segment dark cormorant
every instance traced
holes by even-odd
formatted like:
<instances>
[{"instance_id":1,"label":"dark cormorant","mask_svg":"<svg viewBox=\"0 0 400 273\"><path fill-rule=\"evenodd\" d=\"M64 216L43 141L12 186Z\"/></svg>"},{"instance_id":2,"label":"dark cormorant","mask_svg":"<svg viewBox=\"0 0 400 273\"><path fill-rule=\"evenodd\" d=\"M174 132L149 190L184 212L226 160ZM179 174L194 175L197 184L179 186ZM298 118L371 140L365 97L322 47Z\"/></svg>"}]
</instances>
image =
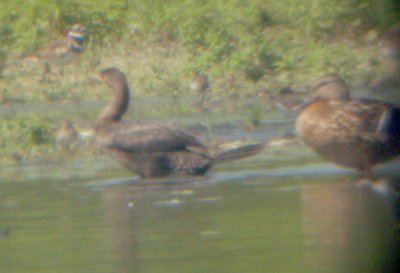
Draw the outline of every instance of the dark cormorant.
<instances>
[{"instance_id":1,"label":"dark cormorant","mask_svg":"<svg viewBox=\"0 0 400 273\"><path fill-rule=\"evenodd\" d=\"M257 144L245 146L223 152L215 156L209 154L207 147L194 137L182 131L163 126L158 127L150 124L143 124L131 122L124 122L120 120L128 107L130 93L128 84L125 75L119 70L115 68L108 68L100 72L96 77L110 87L114 93L114 100L104 108L95 123L95 134L98 142L110 156L122 165L138 174L143 178L154 177L160 177L173 174L198 176L205 174L210 168L214 164L242 158L257 154L266 148L264 144Z\"/></svg>"}]
</instances>

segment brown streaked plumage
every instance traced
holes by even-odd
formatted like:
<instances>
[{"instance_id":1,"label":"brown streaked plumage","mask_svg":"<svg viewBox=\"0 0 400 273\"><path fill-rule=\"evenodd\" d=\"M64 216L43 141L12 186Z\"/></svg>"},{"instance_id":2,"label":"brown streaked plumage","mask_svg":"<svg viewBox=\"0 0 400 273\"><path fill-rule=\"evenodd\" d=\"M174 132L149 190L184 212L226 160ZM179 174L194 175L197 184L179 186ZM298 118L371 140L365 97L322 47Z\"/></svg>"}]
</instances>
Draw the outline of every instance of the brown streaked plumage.
<instances>
[{"instance_id":1,"label":"brown streaked plumage","mask_svg":"<svg viewBox=\"0 0 400 273\"><path fill-rule=\"evenodd\" d=\"M238 159L257 154L265 148L264 144L257 144L245 146L230 150L213 156L208 153L207 147L194 137L182 131L163 126L158 127L150 124L145 124L121 121L122 116L126 112L129 101L129 87L125 75L119 70L115 68L108 68L100 72L96 77L109 86L114 91L114 100L104 108L95 123L95 132L98 143L102 146L107 153L122 165L138 174L143 178L150 177L160 177L173 174L186 175L202 175L207 172L212 165L218 163Z\"/></svg>"},{"instance_id":2,"label":"brown streaked plumage","mask_svg":"<svg viewBox=\"0 0 400 273\"><path fill-rule=\"evenodd\" d=\"M73 147L76 142L78 138L78 133L72 124L73 123L69 120L64 120L66 121L63 121L59 129L57 130L56 135L56 148L64 152L68 151L69 150Z\"/></svg>"},{"instance_id":3,"label":"brown streaked plumage","mask_svg":"<svg viewBox=\"0 0 400 273\"><path fill-rule=\"evenodd\" d=\"M209 80L207 75L200 74L196 74L192 80L190 87L192 91L198 92L201 96L202 100L204 100L206 91L210 88Z\"/></svg>"},{"instance_id":4,"label":"brown streaked plumage","mask_svg":"<svg viewBox=\"0 0 400 273\"><path fill-rule=\"evenodd\" d=\"M45 70L41 81L45 80L47 75L50 71L50 65L57 65L61 67L59 74L62 78L62 68L65 65L70 63L76 59L82 52L84 43L89 34L89 32L85 27L80 24L75 24L68 32L67 36L49 43L47 46L43 47L32 53L20 57L24 60L34 61L38 61L44 64Z\"/></svg>"},{"instance_id":5,"label":"brown streaked plumage","mask_svg":"<svg viewBox=\"0 0 400 273\"><path fill-rule=\"evenodd\" d=\"M307 106L298 116L296 122L296 131L303 142L326 159L345 167L354 168L365 174L370 176L370 170L372 166L386 161L400 154L400 108L388 103L365 99L351 99L345 82L336 75L327 75L318 80L313 89L313 95L314 101Z\"/></svg>"}]
</instances>

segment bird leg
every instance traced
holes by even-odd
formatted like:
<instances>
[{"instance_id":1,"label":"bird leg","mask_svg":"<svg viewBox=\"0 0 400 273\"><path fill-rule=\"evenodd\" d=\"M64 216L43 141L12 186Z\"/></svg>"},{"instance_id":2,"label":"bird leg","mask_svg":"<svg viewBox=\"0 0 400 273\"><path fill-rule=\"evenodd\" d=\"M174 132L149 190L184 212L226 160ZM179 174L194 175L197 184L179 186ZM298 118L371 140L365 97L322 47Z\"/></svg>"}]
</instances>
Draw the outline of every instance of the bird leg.
<instances>
[{"instance_id":1,"label":"bird leg","mask_svg":"<svg viewBox=\"0 0 400 273\"><path fill-rule=\"evenodd\" d=\"M44 82L46 79L48 72L49 74L51 70L50 69L50 65L48 63L44 63L44 70L43 75L40 81L40 82Z\"/></svg>"},{"instance_id":2,"label":"bird leg","mask_svg":"<svg viewBox=\"0 0 400 273\"><path fill-rule=\"evenodd\" d=\"M60 78L63 78L63 72L64 74L63 67L64 66L60 67L59 71L58 72L59 77L60 75Z\"/></svg>"},{"instance_id":3,"label":"bird leg","mask_svg":"<svg viewBox=\"0 0 400 273\"><path fill-rule=\"evenodd\" d=\"M371 169L372 167L372 165L367 163L367 164L364 165L360 170L362 174L362 177L367 180L372 182L376 180L376 178L374 174Z\"/></svg>"},{"instance_id":4,"label":"bird leg","mask_svg":"<svg viewBox=\"0 0 400 273\"><path fill-rule=\"evenodd\" d=\"M58 75L62 84L64 85L65 83L63 75L64 73L64 69L62 68L64 68L62 65L58 71Z\"/></svg>"}]
</instances>

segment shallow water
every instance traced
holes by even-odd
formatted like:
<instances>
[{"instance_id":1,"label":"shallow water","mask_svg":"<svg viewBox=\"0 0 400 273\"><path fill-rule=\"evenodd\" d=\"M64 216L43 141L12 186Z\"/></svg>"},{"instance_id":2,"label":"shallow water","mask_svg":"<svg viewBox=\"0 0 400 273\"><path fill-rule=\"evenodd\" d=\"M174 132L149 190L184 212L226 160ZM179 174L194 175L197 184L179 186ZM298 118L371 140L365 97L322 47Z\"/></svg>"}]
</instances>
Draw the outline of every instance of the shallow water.
<instances>
[{"instance_id":1,"label":"shallow water","mask_svg":"<svg viewBox=\"0 0 400 273\"><path fill-rule=\"evenodd\" d=\"M2 169L0 192L0 255L1 272L222 272L390 272L396 253L393 249L398 243L398 223L394 214L397 197L383 181L372 187L369 183L358 181L355 173L326 163L302 164L283 164L279 167L270 168L272 161L279 161L279 157L262 156L217 167L203 178L177 179L172 178L141 181L106 158L101 158L93 162L76 161L65 164L22 166L10 166ZM396 175L396 168L390 166L377 171L388 180Z\"/></svg>"}]
</instances>

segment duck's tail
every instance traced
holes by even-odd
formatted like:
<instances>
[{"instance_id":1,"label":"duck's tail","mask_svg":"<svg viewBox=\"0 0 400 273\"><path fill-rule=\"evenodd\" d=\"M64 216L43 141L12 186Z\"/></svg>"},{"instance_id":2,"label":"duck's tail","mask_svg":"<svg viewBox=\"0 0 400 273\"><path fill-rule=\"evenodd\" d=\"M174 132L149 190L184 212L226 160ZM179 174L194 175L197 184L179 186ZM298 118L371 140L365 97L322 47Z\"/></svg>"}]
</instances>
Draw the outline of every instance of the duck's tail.
<instances>
[{"instance_id":1,"label":"duck's tail","mask_svg":"<svg viewBox=\"0 0 400 273\"><path fill-rule=\"evenodd\" d=\"M221 153L215 156L214 163L217 164L226 162L240 159L252 156L258 154L266 149L267 145L268 144L262 143L258 144L253 144L244 146L237 148L232 149Z\"/></svg>"},{"instance_id":2,"label":"duck's tail","mask_svg":"<svg viewBox=\"0 0 400 273\"><path fill-rule=\"evenodd\" d=\"M378 131L384 133L386 133L393 136L399 137L400 135L400 107L395 107L389 111L386 112L382 118L379 125Z\"/></svg>"}]
</instances>

